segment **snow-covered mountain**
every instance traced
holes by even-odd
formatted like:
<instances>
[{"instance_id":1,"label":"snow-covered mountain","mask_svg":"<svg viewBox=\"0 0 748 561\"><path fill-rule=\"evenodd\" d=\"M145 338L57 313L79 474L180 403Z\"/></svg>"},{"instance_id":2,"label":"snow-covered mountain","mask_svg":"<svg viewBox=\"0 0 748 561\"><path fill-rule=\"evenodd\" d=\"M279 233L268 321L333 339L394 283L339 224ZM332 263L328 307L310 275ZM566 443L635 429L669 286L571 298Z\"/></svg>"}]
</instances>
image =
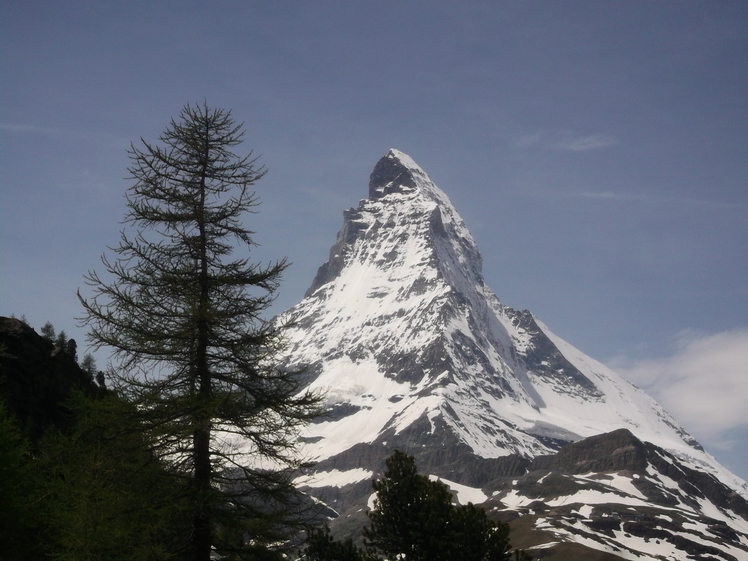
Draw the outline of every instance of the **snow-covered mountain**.
<instances>
[{"instance_id":1,"label":"snow-covered mountain","mask_svg":"<svg viewBox=\"0 0 748 561\"><path fill-rule=\"evenodd\" d=\"M310 387L325 391L331 415L310 426L302 436L304 454L319 464L313 487L364 489L358 483L376 473L384 457L397 447L416 456L421 469L477 491L495 478L511 474L519 462L556 453L565 444L619 429L628 429L636 438L662 449L684 466L708 474L742 497L748 499L748 486L711 458L691 436L647 394L558 337L530 312L504 307L482 278L481 256L470 233L447 196L409 156L393 149L378 161L370 177L368 198L344 213L344 222L327 262L321 266L303 301L283 314L280 321L290 322L285 368L306 369ZM344 502L357 501L351 494Z\"/></svg>"}]
</instances>

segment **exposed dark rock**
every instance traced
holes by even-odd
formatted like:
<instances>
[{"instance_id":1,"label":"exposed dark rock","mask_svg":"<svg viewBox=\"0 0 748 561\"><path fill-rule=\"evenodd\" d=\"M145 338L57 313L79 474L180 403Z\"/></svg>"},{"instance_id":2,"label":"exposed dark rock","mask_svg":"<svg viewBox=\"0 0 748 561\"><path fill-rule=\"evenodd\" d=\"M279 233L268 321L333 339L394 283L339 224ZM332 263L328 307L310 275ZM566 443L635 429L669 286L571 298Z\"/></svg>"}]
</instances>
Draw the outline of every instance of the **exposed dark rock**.
<instances>
[{"instance_id":1,"label":"exposed dark rock","mask_svg":"<svg viewBox=\"0 0 748 561\"><path fill-rule=\"evenodd\" d=\"M590 485L586 483L580 482L565 474L559 473L552 473L542 478L542 484L536 478L528 477L523 478L518 481L515 487L519 491L525 496L529 498L541 498L546 499L572 495Z\"/></svg>"},{"instance_id":2,"label":"exposed dark rock","mask_svg":"<svg viewBox=\"0 0 748 561\"><path fill-rule=\"evenodd\" d=\"M648 539L656 539L667 540L672 533L656 527L654 521L626 521L623 525L623 531L639 537L642 537Z\"/></svg>"},{"instance_id":3,"label":"exposed dark rock","mask_svg":"<svg viewBox=\"0 0 748 561\"><path fill-rule=\"evenodd\" d=\"M661 473L676 481L688 496L699 496L707 499L718 507L730 509L748 520L748 501L736 492L723 484L712 475L704 472L695 470L681 464L674 456L650 443L645 443L648 450L648 461ZM698 502L693 501L693 505L699 507Z\"/></svg>"},{"instance_id":4,"label":"exposed dark rock","mask_svg":"<svg viewBox=\"0 0 748 561\"><path fill-rule=\"evenodd\" d=\"M436 340L417 353L409 352L398 352L396 348L378 353L375 357L380 368L389 376L400 382L418 383L431 369L444 369L449 363L449 357L441 341Z\"/></svg>"},{"instance_id":5,"label":"exposed dark rock","mask_svg":"<svg viewBox=\"0 0 748 561\"><path fill-rule=\"evenodd\" d=\"M365 230L366 224L359 220L360 216L354 208L344 211L344 220L342 228L338 234L336 242L332 247L330 251L328 261L320 266L310 287L305 293L305 297L312 295L320 287L336 278L342 270L345 264L345 258L347 254L348 248L355 240L360 233Z\"/></svg>"},{"instance_id":6,"label":"exposed dark rock","mask_svg":"<svg viewBox=\"0 0 748 561\"><path fill-rule=\"evenodd\" d=\"M530 461L517 455L489 459L478 457L464 444L459 442L446 431L433 430L429 420L425 416L399 434L390 431L371 444L360 443L342 453L318 463L314 468L320 471L347 470L361 467L374 470L374 476L379 477L384 470L384 460L397 449L414 456L420 472L440 476L454 482L479 488L498 478L519 476L525 473Z\"/></svg>"},{"instance_id":7,"label":"exposed dark rock","mask_svg":"<svg viewBox=\"0 0 748 561\"><path fill-rule=\"evenodd\" d=\"M381 198L391 193L397 193L406 192L416 187L415 182L409 169L402 164L392 152L389 152L379 160L375 166L370 176L369 187L369 199L376 199Z\"/></svg>"},{"instance_id":8,"label":"exposed dark rock","mask_svg":"<svg viewBox=\"0 0 748 561\"><path fill-rule=\"evenodd\" d=\"M0 393L7 402L10 412L16 416L26 436L33 441L37 440L49 425L62 429L70 428L73 420L69 409L65 406L74 389L79 389L90 395L95 395L99 389L88 374L80 368L73 357L38 334L29 326L17 319L0 317L0 387Z\"/></svg>"},{"instance_id":9,"label":"exposed dark rock","mask_svg":"<svg viewBox=\"0 0 748 561\"><path fill-rule=\"evenodd\" d=\"M572 391L580 391L589 399L600 398L602 394L591 381L569 362L537 324L533 315L528 310L518 311L511 308L505 308L506 313L512 318L513 324L527 331L532 337L528 350L520 357L527 369L538 375L556 379L560 382L559 391L565 391L563 387L568 387Z\"/></svg>"},{"instance_id":10,"label":"exposed dark rock","mask_svg":"<svg viewBox=\"0 0 748 561\"><path fill-rule=\"evenodd\" d=\"M362 407L346 402L334 403L328 410L328 411L314 420L314 422L320 423L321 422L327 422L333 420L337 420L354 414L361 410Z\"/></svg>"},{"instance_id":11,"label":"exposed dark rock","mask_svg":"<svg viewBox=\"0 0 748 561\"><path fill-rule=\"evenodd\" d=\"M531 470L558 470L572 474L626 470L638 472L646 469L648 456L647 447L627 429L620 429L612 432L594 436L565 446L556 454L552 456L541 456L533 459Z\"/></svg>"},{"instance_id":12,"label":"exposed dark rock","mask_svg":"<svg viewBox=\"0 0 748 561\"><path fill-rule=\"evenodd\" d=\"M721 521L712 525L708 527L709 532L728 542L739 542L740 539L736 531L729 527L723 522Z\"/></svg>"},{"instance_id":13,"label":"exposed dark rock","mask_svg":"<svg viewBox=\"0 0 748 561\"><path fill-rule=\"evenodd\" d=\"M643 443L625 428L566 445L557 454L530 459L515 455L491 459L480 458L440 427L440 418L430 420L425 416L398 434L389 430L373 443L356 445L348 450L315 466L318 471L345 470L361 468L372 470L372 478L380 478L384 470L384 459L398 449L414 456L421 473L439 476L453 482L497 493L483 505L493 518L508 521L516 519L519 514L540 513L548 525L568 531L568 520L580 519L584 526L577 525L573 531L586 539L614 539L618 530L647 540L668 542L683 551L685 556L711 556L728 561L735 559L715 547L690 539L686 523L693 521L679 513L677 505L695 495L706 497L715 504L740 514L746 507L746 501L708 474L689 469L668 453L649 443ZM366 503L372 492L371 481L367 480L338 488L313 489L315 494L342 515L332 523L340 536L356 538L365 519ZM572 500L550 508L547 503L588 490L611 494L608 473L640 474L631 480L648 498L650 506L634 508L625 503L616 504L613 491L610 504L600 504L584 517L579 517L579 504ZM709 530L702 538L714 544L730 543L742 548L740 535L722 521L704 518ZM687 487L675 502L673 496L655 486L651 479L652 468ZM521 512L506 508L500 499L508 492L515 492L531 501ZM551 548L536 550L551 558L572 544L560 544ZM573 546L579 549L576 559L597 560L594 550ZM591 473L600 475L581 478L574 475Z\"/></svg>"},{"instance_id":14,"label":"exposed dark rock","mask_svg":"<svg viewBox=\"0 0 748 561\"><path fill-rule=\"evenodd\" d=\"M610 517L603 518L597 518L589 521L585 521L585 525L594 531L599 532L612 537L614 536L614 531L620 530L621 526L620 520Z\"/></svg>"},{"instance_id":15,"label":"exposed dark rock","mask_svg":"<svg viewBox=\"0 0 748 561\"><path fill-rule=\"evenodd\" d=\"M721 551L713 547L700 543L694 541L680 535L675 535L670 537L670 542L674 544L677 548L684 551L687 555L697 559L703 559L705 555L713 556L719 559L724 559L730 561L737 561L736 558Z\"/></svg>"}]
</instances>

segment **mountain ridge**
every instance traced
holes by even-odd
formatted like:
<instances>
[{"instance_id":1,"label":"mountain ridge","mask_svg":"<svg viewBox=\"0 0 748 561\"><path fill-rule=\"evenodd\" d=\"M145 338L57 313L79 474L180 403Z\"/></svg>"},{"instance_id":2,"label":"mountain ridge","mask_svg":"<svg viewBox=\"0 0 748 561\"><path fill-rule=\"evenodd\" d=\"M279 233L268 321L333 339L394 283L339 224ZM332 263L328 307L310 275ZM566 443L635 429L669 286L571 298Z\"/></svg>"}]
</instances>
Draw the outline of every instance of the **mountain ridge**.
<instances>
[{"instance_id":1,"label":"mountain ridge","mask_svg":"<svg viewBox=\"0 0 748 561\"><path fill-rule=\"evenodd\" d=\"M325 393L329 415L308 426L300 436L301 454L317 466L299 480L308 492L338 512L332 528L352 536L365 522L364 511L372 506L370 478L380 476L384 459L397 449L413 455L424 472L447 483L458 498L462 494L483 505L493 517L519 520L531 532L514 546L542 545L560 552L572 541L580 547L629 559L679 559L684 551L708 553L727 560L748 558L748 515L744 514L748 485L723 467L649 395L559 337L529 311L505 307L483 280L480 251L448 197L410 157L393 148L376 164L369 180L369 197L343 213L343 223L327 262L320 267L303 301L280 315L279 321L290 325L281 367L306 372L308 387ZM630 507L646 513L647 521L625 514ZM664 556L651 557L650 537ZM731 535L728 545L715 548L722 534ZM697 525L706 538L699 542L690 528ZM578 473L575 462L591 472ZM616 444L609 450L597 442ZM735 535L724 528L737 526ZM588 446L593 457L583 457Z\"/></svg>"},{"instance_id":2,"label":"mountain ridge","mask_svg":"<svg viewBox=\"0 0 748 561\"><path fill-rule=\"evenodd\" d=\"M336 387L330 372L337 368L344 386L351 378L341 373L369 369L384 379L377 382L386 399L418 395L431 398L434 404L410 403L392 413L404 428L406 408L411 422L426 410L453 409L445 418L478 455L505 455L513 451L531 455L557 450L542 443L542 439L569 441L624 426L647 429L647 440L676 443L681 451L700 450L697 442L646 394L559 338L527 310L518 311L503 305L482 279L480 251L448 198L410 157L392 148L376 165L369 181L369 199L363 199L357 208L344 211L344 222L327 262L321 266L303 301L283 314L294 326L289 334L290 349L285 358L286 366L309 368L311 379L326 372L328 386ZM491 421L505 432L505 440L486 438L479 416L501 410ZM353 417L370 407L363 400L341 399ZM562 417L564 407L569 408L570 400L583 406L573 416L588 419L581 424ZM610 402L622 413L611 417ZM358 397L378 394L374 391L358 393Z\"/></svg>"}]
</instances>

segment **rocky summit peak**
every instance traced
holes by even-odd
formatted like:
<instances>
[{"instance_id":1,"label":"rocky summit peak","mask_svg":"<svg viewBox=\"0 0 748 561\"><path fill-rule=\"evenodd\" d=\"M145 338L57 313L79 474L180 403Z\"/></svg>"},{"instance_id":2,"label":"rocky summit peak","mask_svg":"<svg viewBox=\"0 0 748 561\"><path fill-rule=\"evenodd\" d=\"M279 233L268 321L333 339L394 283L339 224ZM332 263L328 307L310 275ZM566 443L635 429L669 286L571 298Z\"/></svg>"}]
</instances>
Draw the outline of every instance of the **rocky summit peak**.
<instances>
[{"instance_id":1,"label":"rocky summit peak","mask_svg":"<svg viewBox=\"0 0 748 561\"><path fill-rule=\"evenodd\" d=\"M304 299L278 319L289 326L280 368L304 372L308 387L325 395L329 416L304 428L299 437L301 455L317 462L312 489L332 502L346 525L348 514L360 517L372 493L369 479L381 470L383 459L397 449L416 456L420 468L472 491L466 500L505 510L515 504L524 513L535 512L535 497L548 496L548 512L566 503L575 517L590 516L589 528L599 528L605 547L622 549L620 540L645 536L663 541L663 520L677 524L673 509L682 503L686 529L706 515L719 514L719 520L698 523L700 529L714 528L735 543L746 544L720 524L747 524L748 486L715 462L672 417L642 391L557 336L530 312L504 306L483 281L479 249L448 197L409 156L393 149L377 162L370 179L369 198L344 212L343 227ZM641 518L620 518L632 504L650 508L658 499L664 501L663 519L652 517L651 527L642 525ZM698 489L722 489L715 493L691 490L680 478L696 482ZM558 527L568 534L572 514L565 514ZM678 550L662 549L670 560L686 558ZM747 546L728 557L709 557L733 560L748 550ZM631 555L626 559L654 559Z\"/></svg>"},{"instance_id":2,"label":"rocky summit peak","mask_svg":"<svg viewBox=\"0 0 748 561\"><path fill-rule=\"evenodd\" d=\"M376 165L370 181L370 197L344 212L343 227L303 301L284 313L282 321L293 324L286 332L287 348L282 367L305 372L311 388L326 394L332 417L304 429L305 453L317 461L337 462L341 454L358 454L361 446L418 450L421 465L440 465L445 447L464 451L470 458L494 459L514 454L529 459L554 453L564 444L618 429L629 429L640 441L647 441L724 475L724 481L736 481L712 461L685 430L645 393L558 337L529 312L505 307L486 285L481 272L481 257L473 238L446 194L404 153L391 149Z\"/></svg>"},{"instance_id":3,"label":"rocky summit peak","mask_svg":"<svg viewBox=\"0 0 748 561\"><path fill-rule=\"evenodd\" d=\"M375 166L370 176L369 187L369 199L379 199L390 193L402 193L411 191L417 187L416 176L427 177L424 171L407 155L397 149L390 149L387 154L380 159Z\"/></svg>"},{"instance_id":4,"label":"rocky summit peak","mask_svg":"<svg viewBox=\"0 0 748 561\"><path fill-rule=\"evenodd\" d=\"M368 199L361 200L358 207L345 210L343 225L331 250L328 261L321 266L305 296L311 296L320 288L338 278L345 268L362 267L380 271L385 269L403 282L402 271L415 272L415 278L425 279L448 273L439 269L439 265L454 261L460 263L476 277L480 277L481 258L470 235L445 194L434 184L426 173L407 154L391 148L376 164L370 178ZM393 289L402 289L396 282ZM362 282L356 281L356 285L360 287ZM378 287L370 287L376 293Z\"/></svg>"}]
</instances>

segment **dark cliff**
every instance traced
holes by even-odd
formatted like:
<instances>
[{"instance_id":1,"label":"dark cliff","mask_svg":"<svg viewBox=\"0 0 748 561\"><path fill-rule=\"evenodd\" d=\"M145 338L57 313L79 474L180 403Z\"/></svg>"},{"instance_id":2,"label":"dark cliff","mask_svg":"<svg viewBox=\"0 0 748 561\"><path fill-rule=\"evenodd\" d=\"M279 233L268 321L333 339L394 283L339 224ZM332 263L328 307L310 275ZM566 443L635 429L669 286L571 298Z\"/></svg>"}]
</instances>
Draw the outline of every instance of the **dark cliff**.
<instances>
[{"instance_id":1,"label":"dark cliff","mask_svg":"<svg viewBox=\"0 0 748 561\"><path fill-rule=\"evenodd\" d=\"M20 320L0 316L0 394L6 403L10 413L16 417L25 435L33 441L37 440L49 425L62 429L68 428L72 422L72 416L66 405L73 391L79 389L91 397L100 391L89 375L80 368L73 357L54 345Z\"/></svg>"}]
</instances>

